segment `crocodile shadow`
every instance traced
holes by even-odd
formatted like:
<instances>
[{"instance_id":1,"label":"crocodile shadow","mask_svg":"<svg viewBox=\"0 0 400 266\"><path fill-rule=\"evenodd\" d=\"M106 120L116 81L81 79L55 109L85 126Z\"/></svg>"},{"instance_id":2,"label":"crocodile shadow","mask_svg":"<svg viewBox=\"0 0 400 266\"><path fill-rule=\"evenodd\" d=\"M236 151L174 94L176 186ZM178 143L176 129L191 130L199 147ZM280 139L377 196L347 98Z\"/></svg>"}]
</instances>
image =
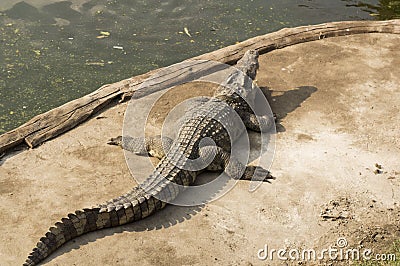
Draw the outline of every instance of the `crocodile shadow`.
<instances>
[{"instance_id":1,"label":"crocodile shadow","mask_svg":"<svg viewBox=\"0 0 400 266\"><path fill-rule=\"evenodd\" d=\"M270 95L275 91L268 87L262 87L260 88L263 92L265 96L270 104L272 110L276 115L276 132L284 132L287 130L280 123L288 114L294 111L301 106L304 101L311 97L312 94L318 90L315 86L299 86L292 90L284 91L281 95L275 96Z\"/></svg>"}]
</instances>

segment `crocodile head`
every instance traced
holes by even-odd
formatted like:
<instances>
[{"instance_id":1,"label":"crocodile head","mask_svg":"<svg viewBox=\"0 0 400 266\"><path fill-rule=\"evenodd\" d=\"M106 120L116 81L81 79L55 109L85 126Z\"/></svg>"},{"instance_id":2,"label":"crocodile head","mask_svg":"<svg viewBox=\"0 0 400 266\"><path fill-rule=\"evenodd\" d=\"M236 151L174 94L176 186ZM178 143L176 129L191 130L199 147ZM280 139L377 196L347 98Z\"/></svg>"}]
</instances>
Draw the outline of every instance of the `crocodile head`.
<instances>
[{"instance_id":1,"label":"crocodile head","mask_svg":"<svg viewBox=\"0 0 400 266\"><path fill-rule=\"evenodd\" d=\"M257 72L259 68L259 61L258 63L259 54L257 50L255 50L251 49L251 50L246 51L242 58L237 62L236 67L240 70L242 71L249 77L253 80L255 79Z\"/></svg>"},{"instance_id":2,"label":"crocodile head","mask_svg":"<svg viewBox=\"0 0 400 266\"><path fill-rule=\"evenodd\" d=\"M234 99L238 99L241 98L251 104L254 102L258 88L253 82L256 76L259 65L258 61L259 53L255 50L248 50L238 62L235 66L236 70L231 73L223 84L215 91L214 96L223 96Z\"/></svg>"}]
</instances>

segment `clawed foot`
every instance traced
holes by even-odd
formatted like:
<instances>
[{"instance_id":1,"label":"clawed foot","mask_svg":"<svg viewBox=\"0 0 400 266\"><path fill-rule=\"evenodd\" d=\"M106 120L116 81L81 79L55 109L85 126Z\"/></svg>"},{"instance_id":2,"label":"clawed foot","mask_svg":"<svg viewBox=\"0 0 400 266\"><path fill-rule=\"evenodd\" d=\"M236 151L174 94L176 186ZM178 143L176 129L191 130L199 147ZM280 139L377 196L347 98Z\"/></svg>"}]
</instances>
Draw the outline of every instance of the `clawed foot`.
<instances>
[{"instance_id":1,"label":"clawed foot","mask_svg":"<svg viewBox=\"0 0 400 266\"><path fill-rule=\"evenodd\" d=\"M269 180L274 179L272 180L277 179L271 175L270 171L267 170L262 167L258 166L247 166L243 175L241 179L243 180L262 181L271 183L270 182Z\"/></svg>"}]
</instances>

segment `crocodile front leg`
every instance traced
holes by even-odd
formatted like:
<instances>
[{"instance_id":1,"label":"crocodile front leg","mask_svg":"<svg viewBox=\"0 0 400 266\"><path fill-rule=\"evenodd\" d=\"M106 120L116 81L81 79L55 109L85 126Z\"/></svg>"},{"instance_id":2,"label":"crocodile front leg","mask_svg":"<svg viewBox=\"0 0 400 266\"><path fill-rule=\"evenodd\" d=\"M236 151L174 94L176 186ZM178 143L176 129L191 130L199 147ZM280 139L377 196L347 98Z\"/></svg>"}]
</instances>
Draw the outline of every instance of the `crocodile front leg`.
<instances>
[{"instance_id":1,"label":"crocodile front leg","mask_svg":"<svg viewBox=\"0 0 400 266\"><path fill-rule=\"evenodd\" d=\"M219 147L213 146L206 146L200 148L199 153L201 158L205 161L210 161L212 158L212 162L208 165L207 170L212 171L220 171L222 170L233 179L249 180L264 181L269 182L270 179L275 179L269 171L259 166L254 166L250 165L244 166L240 161L235 158L231 158L230 153Z\"/></svg>"}]
</instances>

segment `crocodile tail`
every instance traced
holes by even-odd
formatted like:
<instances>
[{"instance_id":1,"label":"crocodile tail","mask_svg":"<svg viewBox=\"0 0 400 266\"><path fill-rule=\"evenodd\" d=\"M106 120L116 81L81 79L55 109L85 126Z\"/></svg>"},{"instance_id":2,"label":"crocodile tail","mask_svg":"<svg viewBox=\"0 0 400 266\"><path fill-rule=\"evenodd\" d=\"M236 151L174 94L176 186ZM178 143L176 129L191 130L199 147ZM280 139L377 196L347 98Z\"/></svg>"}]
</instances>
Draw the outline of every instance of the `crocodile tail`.
<instances>
[{"instance_id":1,"label":"crocodile tail","mask_svg":"<svg viewBox=\"0 0 400 266\"><path fill-rule=\"evenodd\" d=\"M100 216L99 208L89 209L79 210L74 213L68 214L68 218L63 218L52 227L49 230L40 240L37 245L30 254L23 266L29 266L38 264L40 262L62 245L68 241L78 236L97 229L101 226L97 221L99 220ZM109 218L108 221L104 221L103 228L112 226Z\"/></svg>"},{"instance_id":2,"label":"crocodile tail","mask_svg":"<svg viewBox=\"0 0 400 266\"><path fill-rule=\"evenodd\" d=\"M66 242L83 234L97 230L121 225L142 219L149 215L155 211L164 207L165 203L160 201L149 195L138 194L131 190L131 192L110 201L98 207L79 210L74 213L67 214L67 218L63 218L52 227L49 230L40 240L37 245L30 254L23 265L28 266L36 265L47 257Z\"/></svg>"}]
</instances>

